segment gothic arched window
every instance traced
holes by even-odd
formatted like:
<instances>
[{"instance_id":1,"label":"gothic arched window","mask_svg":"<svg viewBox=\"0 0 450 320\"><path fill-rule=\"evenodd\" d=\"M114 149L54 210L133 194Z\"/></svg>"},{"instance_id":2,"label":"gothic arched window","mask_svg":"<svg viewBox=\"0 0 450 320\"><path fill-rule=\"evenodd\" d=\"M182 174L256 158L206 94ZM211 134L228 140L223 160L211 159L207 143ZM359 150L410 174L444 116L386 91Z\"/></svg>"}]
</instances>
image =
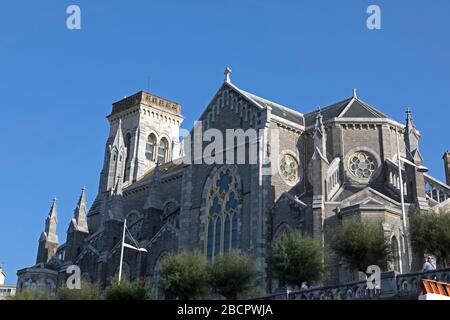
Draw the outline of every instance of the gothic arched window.
<instances>
[{"instance_id":1,"label":"gothic arched window","mask_svg":"<svg viewBox=\"0 0 450 320\"><path fill-rule=\"evenodd\" d=\"M163 164L165 163L167 159L168 143L168 142L166 138L162 138L159 144L158 149L158 162L159 164Z\"/></svg>"},{"instance_id":2,"label":"gothic arched window","mask_svg":"<svg viewBox=\"0 0 450 320\"><path fill-rule=\"evenodd\" d=\"M148 136L146 144L146 152L145 154L147 159L151 161L155 160L154 159L155 150L156 142L156 137L153 133Z\"/></svg>"},{"instance_id":3,"label":"gothic arched window","mask_svg":"<svg viewBox=\"0 0 450 320\"><path fill-rule=\"evenodd\" d=\"M391 240L391 244L392 260L392 264L393 270L400 272L400 254L399 245L396 237L394 235Z\"/></svg>"},{"instance_id":4,"label":"gothic arched window","mask_svg":"<svg viewBox=\"0 0 450 320\"><path fill-rule=\"evenodd\" d=\"M206 196L206 203L205 212L206 216L205 231L205 251L208 259L212 259L219 254L226 253L233 249L237 249L239 244L239 231L240 198L238 190L238 182L236 177L228 167L224 166L215 173L208 188Z\"/></svg>"}]
</instances>

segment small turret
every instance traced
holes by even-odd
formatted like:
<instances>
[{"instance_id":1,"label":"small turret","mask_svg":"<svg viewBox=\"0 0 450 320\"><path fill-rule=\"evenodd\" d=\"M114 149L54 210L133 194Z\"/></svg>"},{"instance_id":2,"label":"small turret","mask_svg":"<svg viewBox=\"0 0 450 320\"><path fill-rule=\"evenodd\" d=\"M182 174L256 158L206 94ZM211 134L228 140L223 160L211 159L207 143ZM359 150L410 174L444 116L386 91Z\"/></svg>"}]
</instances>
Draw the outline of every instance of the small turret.
<instances>
[{"instance_id":1,"label":"small turret","mask_svg":"<svg viewBox=\"0 0 450 320\"><path fill-rule=\"evenodd\" d=\"M316 120L314 132L314 144L315 152L319 151L321 156L326 159L326 140L325 129L323 123L323 117L319 108L319 111L316 117Z\"/></svg>"},{"instance_id":2,"label":"small turret","mask_svg":"<svg viewBox=\"0 0 450 320\"><path fill-rule=\"evenodd\" d=\"M443 157L444 161L444 166L446 181L447 185L449 185L450 187L450 151L446 151Z\"/></svg>"},{"instance_id":3,"label":"small turret","mask_svg":"<svg viewBox=\"0 0 450 320\"><path fill-rule=\"evenodd\" d=\"M423 165L423 159L419 149L420 135L413 122L412 113L410 108L406 108L406 123L404 135L404 139L406 150L406 158L416 165L414 166L405 164L407 179L407 193L409 196L411 202L416 203L421 210L427 210L429 207L425 192L425 181L423 172L418 172L417 167Z\"/></svg>"},{"instance_id":4,"label":"small turret","mask_svg":"<svg viewBox=\"0 0 450 320\"><path fill-rule=\"evenodd\" d=\"M74 211L74 217L71 221L71 227L78 231L88 233L88 228L86 212L86 201L85 188L83 188L78 202L76 207Z\"/></svg>"},{"instance_id":5,"label":"small turret","mask_svg":"<svg viewBox=\"0 0 450 320\"><path fill-rule=\"evenodd\" d=\"M321 112L319 111L316 117L316 122L314 132L314 152L311 161L312 179L311 183L313 191L313 201L312 205L313 211L313 237L317 240L323 242L324 207L327 195L326 192L326 180L329 163L327 159L326 140L326 135Z\"/></svg>"},{"instance_id":6,"label":"small turret","mask_svg":"<svg viewBox=\"0 0 450 320\"><path fill-rule=\"evenodd\" d=\"M50 211L46 219L45 224L45 228L44 232L42 232L39 240L39 244L37 256L36 263L46 263L55 255L58 244L58 237L56 233L57 223L58 225L57 213L56 198L54 198L52 204Z\"/></svg>"},{"instance_id":7,"label":"small turret","mask_svg":"<svg viewBox=\"0 0 450 320\"><path fill-rule=\"evenodd\" d=\"M419 145L420 135L413 122L412 113L410 108L406 108L406 113L407 117L406 118L405 138L405 142L407 149L407 153L406 155L408 159L418 165L422 164L423 160L422 156L419 150Z\"/></svg>"},{"instance_id":8,"label":"small turret","mask_svg":"<svg viewBox=\"0 0 450 320\"><path fill-rule=\"evenodd\" d=\"M87 222L86 207L86 194L85 188L82 188L81 194L76 207L74 211L74 216L71 220L69 227L67 231L66 250L65 261L74 261L76 257L80 254L85 238L89 236L89 231Z\"/></svg>"}]
</instances>

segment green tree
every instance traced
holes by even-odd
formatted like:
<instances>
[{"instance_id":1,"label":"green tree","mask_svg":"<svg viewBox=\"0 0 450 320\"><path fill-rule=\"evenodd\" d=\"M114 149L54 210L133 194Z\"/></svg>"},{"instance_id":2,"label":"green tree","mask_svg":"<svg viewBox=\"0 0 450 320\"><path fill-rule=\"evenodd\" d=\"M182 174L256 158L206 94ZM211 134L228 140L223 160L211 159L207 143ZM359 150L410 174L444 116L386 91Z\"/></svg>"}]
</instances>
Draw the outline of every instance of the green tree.
<instances>
[{"instance_id":1,"label":"green tree","mask_svg":"<svg viewBox=\"0 0 450 320\"><path fill-rule=\"evenodd\" d=\"M99 284L97 283L92 284L92 283L86 281L82 281L80 285L80 289L70 289L66 287L62 287L58 289L56 296L56 300L102 300L103 298L101 289Z\"/></svg>"},{"instance_id":2,"label":"green tree","mask_svg":"<svg viewBox=\"0 0 450 320\"><path fill-rule=\"evenodd\" d=\"M324 261L324 251L318 243L310 238L302 236L299 232L294 232L286 235L275 244L271 261L273 270L281 285L287 284L300 286L304 281L318 281L322 280L325 274Z\"/></svg>"},{"instance_id":3,"label":"green tree","mask_svg":"<svg viewBox=\"0 0 450 320\"><path fill-rule=\"evenodd\" d=\"M430 213L432 212L424 214L414 214L411 220L411 239L414 245L420 249L431 253L444 263L444 267L447 267L450 256L450 212Z\"/></svg>"},{"instance_id":4,"label":"green tree","mask_svg":"<svg viewBox=\"0 0 450 320\"><path fill-rule=\"evenodd\" d=\"M230 252L217 258L214 263L210 264L208 268L209 282L211 286L215 291L223 296L228 300L232 299L234 300L238 298L238 296L250 289L253 280L256 274L256 269L254 263L247 255L239 253L236 251L230 251Z\"/></svg>"},{"instance_id":5,"label":"green tree","mask_svg":"<svg viewBox=\"0 0 450 320\"><path fill-rule=\"evenodd\" d=\"M120 285L115 277L111 282L111 286L106 290L105 297L106 300L148 300L151 298L150 291L150 287L147 282L141 280L129 281L125 279L121 280Z\"/></svg>"},{"instance_id":6,"label":"green tree","mask_svg":"<svg viewBox=\"0 0 450 320\"><path fill-rule=\"evenodd\" d=\"M346 222L341 226L337 228L331 246L334 251L340 256L353 268L365 273L369 265L378 265L382 270L386 269L391 257L390 243L384 234L381 223L375 222L363 222L357 219L352 219Z\"/></svg>"},{"instance_id":7,"label":"green tree","mask_svg":"<svg viewBox=\"0 0 450 320\"><path fill-rule=\"evenodd\" d=\"M203 255L197 251L191 252L186 251L179 254L171 254L162 260L159 270L159 281L158 286L164 293L166 299L178 299L185 300L198 299L206 295L209 291L207 272L207 261L204 255Z\"/></svg>"}]
</instances>

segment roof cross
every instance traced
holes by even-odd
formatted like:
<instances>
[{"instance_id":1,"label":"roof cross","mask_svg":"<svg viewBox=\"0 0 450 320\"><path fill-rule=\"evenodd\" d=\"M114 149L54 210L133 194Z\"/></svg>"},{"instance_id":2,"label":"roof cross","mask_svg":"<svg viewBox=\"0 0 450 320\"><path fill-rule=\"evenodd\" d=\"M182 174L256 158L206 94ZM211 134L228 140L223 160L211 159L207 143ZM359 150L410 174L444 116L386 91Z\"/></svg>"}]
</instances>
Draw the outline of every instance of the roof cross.
<instances>
[{"instance_id":1,"label":"roof cross","mask_svg":"<svg viewBox=\"0 0 450 320\"><path fill-rule=\"evenodd\" d=\"M225 72L224 70L225 80L224 78L225 82L229 83L231 82L230 75L232 71L230 67L226 67Z\"/></svg>"}]
</instances>

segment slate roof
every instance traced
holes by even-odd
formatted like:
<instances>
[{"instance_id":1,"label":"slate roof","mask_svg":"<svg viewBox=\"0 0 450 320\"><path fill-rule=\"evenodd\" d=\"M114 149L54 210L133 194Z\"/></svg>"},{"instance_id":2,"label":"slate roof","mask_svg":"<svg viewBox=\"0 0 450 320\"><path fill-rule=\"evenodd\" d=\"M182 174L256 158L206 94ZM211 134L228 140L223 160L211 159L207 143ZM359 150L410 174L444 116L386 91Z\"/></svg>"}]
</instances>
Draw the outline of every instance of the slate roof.
<instances>
[{"instance_id":1,"label":"slate roof","mask_svg":"<svg viewBox=\"0 0 450 320\"><path fill-rule=\"evenodd\" d=\"M226 83L234 89L240 93L250 101L255 103L262 108L270 107L272 110L272 114L301 125L304 125L304 118L303 114L293 109L274 102L261 97L249 92L243 90L230 83Z\"/></svg>"},{"instance_id":2,"label":"slate roof","mask_svg":"<svg viewBox=\"0 0 450 320\"><path fill-rule=\"evenodd\" d=\"M168 174L173 172L181 168L185 165L184 163L176 164L172 161L170 161L159 166L161 177L162 178ZM128 190L133 188L139 185L145 184L147 182L153 177L155 171L155 167L145 173L140 179L127 186L124 190Z\"/></svg>"}]
</instances>

